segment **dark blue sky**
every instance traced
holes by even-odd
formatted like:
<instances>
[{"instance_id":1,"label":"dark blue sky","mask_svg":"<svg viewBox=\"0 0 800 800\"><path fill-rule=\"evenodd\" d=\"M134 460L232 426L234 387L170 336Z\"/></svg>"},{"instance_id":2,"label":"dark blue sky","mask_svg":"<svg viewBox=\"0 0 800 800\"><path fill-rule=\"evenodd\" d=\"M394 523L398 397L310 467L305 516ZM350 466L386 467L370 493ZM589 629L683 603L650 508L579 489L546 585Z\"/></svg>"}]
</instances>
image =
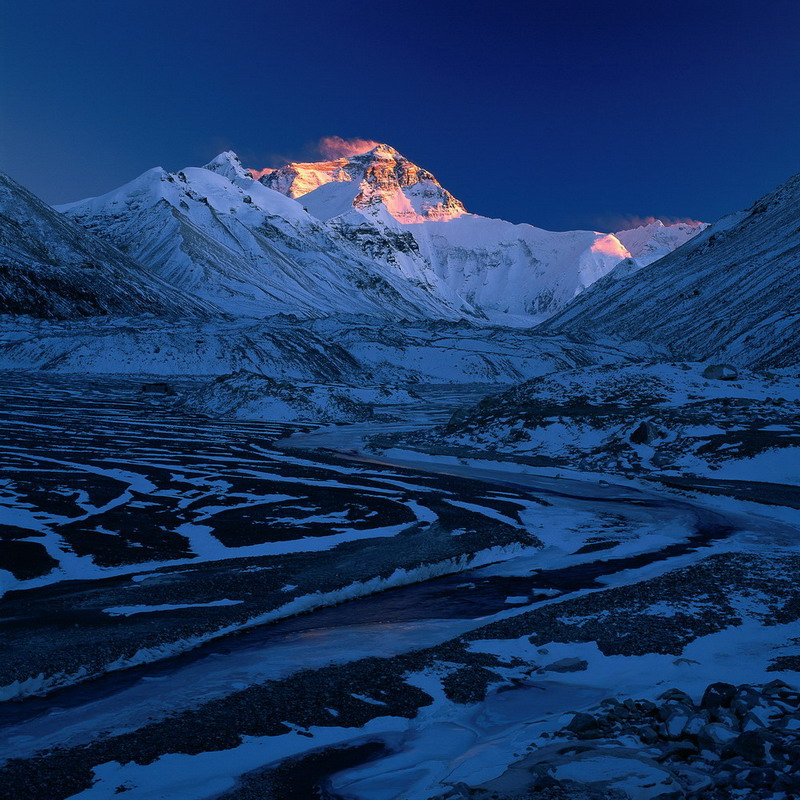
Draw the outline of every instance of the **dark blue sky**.
<instances>
[{"instance_id":1,"label":"dark blue sky","mask_svg":"<svg viewBox=\"0 0 800 800\"><path fill-rule=\"evenodd\" d=\"M233 148L252 166L273 166L276 158L307 158L319 137L334 135L384 140L433 173L474 212L552 228L615 228L620 218L649 215L711 219L746 205L800 169L800 3L795 0L707 0L655 2L551 0L547 2L371 2L151 0L4 0L0 48L0 166L52 204L108 191L154 165L172 169L204 163L222 149Z\"/></svg>"}]
</instances>

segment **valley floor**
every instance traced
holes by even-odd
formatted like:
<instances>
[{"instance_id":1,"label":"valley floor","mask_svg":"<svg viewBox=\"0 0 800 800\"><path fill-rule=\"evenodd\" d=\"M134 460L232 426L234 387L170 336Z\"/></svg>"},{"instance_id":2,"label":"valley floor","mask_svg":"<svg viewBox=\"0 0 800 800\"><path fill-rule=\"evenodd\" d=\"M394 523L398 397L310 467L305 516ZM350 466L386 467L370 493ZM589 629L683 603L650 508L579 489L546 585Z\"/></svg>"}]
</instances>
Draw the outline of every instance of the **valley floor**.
<instances>
[{"instance_id":1,"label":"valley floor","mask_svg":"<svg viewBox=\"0 0 800 800\"><path fill-rule=\"evenodd\" d=\"M793 688L800 663L800 528L794 486L775 486L769 502L753 502L752 492L638 480L633 477L540 467L512 454L366 448L368 437L443 424L456 404L488 391L487 386L451 391L416 386L417 404L386 408L372 421L327 428L204 417L181 403L197 387L194 379L171 380L167 392L146 379L5 373L0 401L3 589L0 618L5 646L0 664L0 780L11 798L300 798L519 798L792 798L800 794L800 693Z\"/></svg>"}]
</instances>

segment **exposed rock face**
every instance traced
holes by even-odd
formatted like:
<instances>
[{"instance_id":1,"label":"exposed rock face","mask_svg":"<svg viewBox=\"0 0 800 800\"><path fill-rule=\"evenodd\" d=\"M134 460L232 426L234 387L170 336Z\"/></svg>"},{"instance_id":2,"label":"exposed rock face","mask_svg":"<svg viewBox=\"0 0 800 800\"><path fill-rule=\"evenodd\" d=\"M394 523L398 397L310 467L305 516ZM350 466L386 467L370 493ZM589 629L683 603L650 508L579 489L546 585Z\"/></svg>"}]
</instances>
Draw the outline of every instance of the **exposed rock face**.
<instances>
[{"instance_id":1,"label":"exposed rock face","mask_svg":"<svg viewBox=\"0 0 800 800\"><path fill-rule=\"evenodd\" d=\"M319 217L329 218L321 206L328 204L328 212L345 212L348 199L354 209L365 210L381 204L399 221L404 223L451 219L466 213L462 203L440 185L432 174L414 164L389 145L381 144L365 153L336 160L312 163L291 163L264 176L260 180L263 184L292 198L301 198L329 184L349 184L349 186L330 187L310 202Z\"/></svg>"}]
</instances>

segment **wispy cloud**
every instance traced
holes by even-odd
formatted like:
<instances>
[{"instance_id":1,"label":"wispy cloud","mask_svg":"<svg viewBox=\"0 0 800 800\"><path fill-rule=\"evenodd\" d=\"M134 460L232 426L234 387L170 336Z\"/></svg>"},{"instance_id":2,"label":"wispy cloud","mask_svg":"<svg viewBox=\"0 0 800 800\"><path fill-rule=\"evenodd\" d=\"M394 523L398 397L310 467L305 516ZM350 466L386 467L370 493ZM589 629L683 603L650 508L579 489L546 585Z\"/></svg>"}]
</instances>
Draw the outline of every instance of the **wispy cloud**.
<instances>
[{"instance_id":1,"label":"wispy cloud","mask_svg":"<svg viewBox=\"0 0 800 800\"><path fill-rule=\"evenodd\" d=\"M380 143L374 141L360 138L345 138L338 136L325 136L315 142L310 141L293 153L246 153L240 154L244 163L269 164L270 166L262 168L249 168L250 173L257 179L286 165L293 162L300 163L349 157L369 151Z\"/></svg>"},{"instance_id":2,"label":"wispy cloud","mask_svg":"<svg viewBox=\"0 0 800 800\"><path fill-rule=\"evenodd\" d=\"M602 231L619 231L632 229L650 224L659 220L666 226L675 225L683 223L695 225L702 224L702 221L687 217L680 217L664 215L656 216L646 216L631 214L611 214L598 217L594 220L595 228Z\"/></svg>"},{"instance_id":3,"label":"wispy cloud","mask_svg":"<svg viewBox=\"0 0 800 800\"><path fill-rule=\"evenodd\" d=\"M338 158L349 157L360 154L372 149L380 143L360 138L352 138L346 139L339 136L327 136L320 139L317 148L321 156L326 159L334 159Z\"/></svg>"}]
</instances>

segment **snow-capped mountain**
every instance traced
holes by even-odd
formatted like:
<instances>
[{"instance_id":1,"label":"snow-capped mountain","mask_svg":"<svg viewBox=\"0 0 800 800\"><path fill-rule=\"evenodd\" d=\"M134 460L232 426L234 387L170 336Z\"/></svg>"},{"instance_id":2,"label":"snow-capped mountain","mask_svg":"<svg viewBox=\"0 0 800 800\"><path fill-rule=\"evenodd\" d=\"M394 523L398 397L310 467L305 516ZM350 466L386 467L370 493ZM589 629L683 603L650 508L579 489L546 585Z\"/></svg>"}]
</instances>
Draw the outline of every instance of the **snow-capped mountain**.
<instances>
[{"instance_id":1,"label":"snow-capped mountain","mask_svg":"<svg viewBox=\"0 0 800 800\"><path fill-rule=\"evenodd\" d=\"M380 144L366 152L354 156L313 163L292 163L268 173L259 179L263 184L293 198L304 198L303 205L317 218L327 220L345 213L354 208L366 214L380 218L388 214L397 222L410 224L433 220L450 220L466 213L462 203L440 185L431 173L415 165L389 145Z\"/></svg>"},{"instance_id":2,"label":"snow-capped mountain","mask_svg":"<svg viewBox=\"0 0 800 800\"><path fill-rule=\"evenodd\" d=\"M600 281L547 323L545 328L616 336L629 340L641 340L669 347L676 357L687 359L723 359L745 366L772 368L795 365L800 351L800 282L798 278L800 243L800 175L795 176L747 210L721 219L678 250L633 274L622 265Z\"/></svg>"},{"instance_id":3,"label":"snow-capped mountain","mask_svg":"<svg viewBox=\"0 0 800 800\"><path fill-rule=\"evenodd\" d=\"M234 154L227 151L202 168L187 168L174 174L157 167L109 194L58 207L65 214L145 264L177 288L215 303L231 314L257 317L284 312L311 318L345 312L392 318L460 317L433 295L409 284L391 270L368 259L339 240L322 222L308 214L298 202L253 180Z\"/></svg>"},{"instance_id":4,"label":"snow-capped mountain","mask_svg":"<svg viewBox=\"0 0 800 800\"><path fill-rule=\"evenodd\" d=\"M127 315L154 314L164 316L201 314L205 306L178 292L141 265L56 211L8 176L0 172L0 312L58 319L104 315Z\"/></svg>"},{"instance_id":5,"label":"snow-capped mountain","mask_svg":"<svg viewBox=\"0 0 800 800\"><path fill-rule=\"evenodd\" d=\"M627 258L637 268L680 244L697 230L688 226L674 230L659 223L618 235L584 231L554 232L473 215L427 171L418 167L388 145L378 145L362 154L315 163L293 163L275 170L247 170L233 152L223 153L202 168L187 168L174 174L157 167L109 194L58 207L65 214L141 262L180 290L211 302L233 315L259 317L288 312L305 318L350 313L394 319L458 319L530 326L561 309L583 290Z\"/></svg>"},{"instance_id":6,"label":"snow-capped mountain","mask_svg":"<svg viewBox=\"0 0 800 800\"><path fill-rule=\"evenodd\" d=\"M367 256L392 268L412 282L426 287L456 306L463 303L491 322L528 325L543 320L566 305L579 293L627 258L638 268L666 254L702 230L703 223L665 226L660 221L615 235L587 231L553 232L467 213L462 203L441 186L431 173L416 166L388 145L379 145L363 154L316 163L294 163L270 172L250 170L265 185L300 201L313 216L325 221L345 239L358 245Z\"/></svg>"},{"instance_id":7,"label":"snow-capped mountain","mask_svg":"<svg viewBox=\"0 0 800 800\"><path fill-rule=\"evenodd\" d=\"M620 241L640 267L648 264L667 255L691 239L707 227L708 223L698 222L682 222L666 225L658 218L645 224L629 229L616 232L615 237Z\"/></svg>"}]
</instances>

